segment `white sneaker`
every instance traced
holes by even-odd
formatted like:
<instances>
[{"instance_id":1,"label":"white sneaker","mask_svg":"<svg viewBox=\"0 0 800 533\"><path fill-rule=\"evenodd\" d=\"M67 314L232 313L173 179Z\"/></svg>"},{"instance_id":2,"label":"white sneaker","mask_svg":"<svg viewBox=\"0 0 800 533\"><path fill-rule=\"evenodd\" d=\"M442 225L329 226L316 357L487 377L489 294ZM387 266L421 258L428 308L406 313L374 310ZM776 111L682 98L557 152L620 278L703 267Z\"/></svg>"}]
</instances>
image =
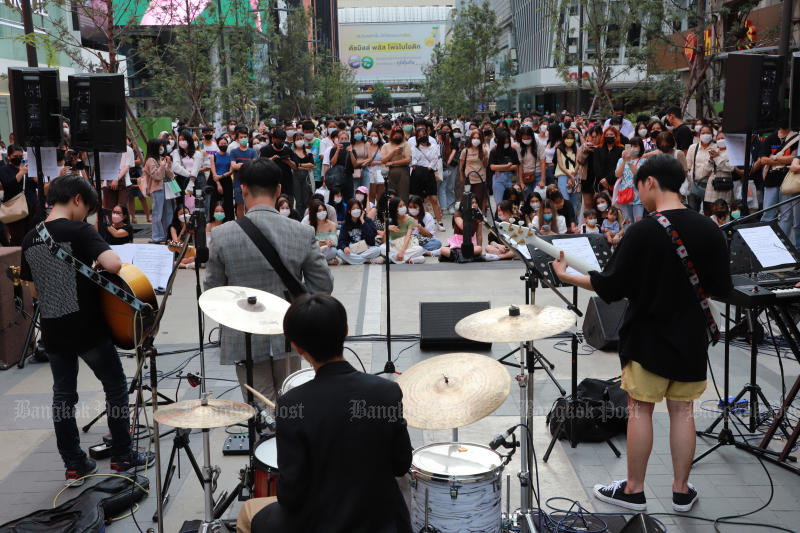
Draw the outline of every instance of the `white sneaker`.
<instances>
[{"instance_id":1,"label":"white sneaker","mask_svg":"<svg viewBox=\"0 0 800 533\"><path fill-rule=\"evenodd\" d=\"M495 261L499 260L499 256L495 254L487 253L484 256L484 260L487 261Z\"/></svg>"},{"instance_id":2,"label":"white sneaker","mask_svg":"<svg viewBox=\"0 0 800 533\"><path fill-rule=\"evenodd\" d=\"M408 262L411 264L422 264L425 262L425 258L422 256L418 256L411 258Z\"/></svg>"},{"instance_id":3,"label":"white sneaker","mask_svg":"<svg viewBox=\"0 0 800 533\"><path fill-rule=\"evenodd\" d=\"M379 256L369 260L369 263L374 264L382 264L385 262L385 258L383 256Z\"/></svg>"},{"instance_id":4,"label":"white sneaker","mask_svg":"<svg viewBox=\"0 0 800 533\"><path fill-rule=\"evenodd\" d=\"M433 250L429 252L430 256L433 257L439 257L441 254L441 249L436 249L438 250Z\"/></svg>"},{"instance_id":5,"label":"white sneaker","mask_svg":"<svg viewBox=\"0 0 800 533\"><path fill-rule=\"evenodd\" d=\"M445 227L441 222L437 222L437 227L438 231L442 232L446 231L445 228Z\"/></svg>"}]
</instances>

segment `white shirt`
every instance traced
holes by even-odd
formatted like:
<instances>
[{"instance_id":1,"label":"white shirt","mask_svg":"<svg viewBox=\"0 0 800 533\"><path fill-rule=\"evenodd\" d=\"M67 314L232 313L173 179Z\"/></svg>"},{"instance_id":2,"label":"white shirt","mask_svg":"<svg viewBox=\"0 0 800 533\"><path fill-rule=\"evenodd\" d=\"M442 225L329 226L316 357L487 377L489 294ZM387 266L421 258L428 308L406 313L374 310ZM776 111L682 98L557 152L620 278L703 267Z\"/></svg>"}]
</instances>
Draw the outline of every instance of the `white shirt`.
<instances>
[{"instance_id":1,"label":"white shirt","mask_svg":"<svg viewBox=\"0 0 800 533\"><path fill-rule=\"evenodd\" d=\"M131 182L129 172L130 168L134 167L135 157L134 152L131 146L127 146L126 151L122 156L120 164L120 171L125 170L124 178L125 182L125 186L130 186Z\"/></svg>"},{"instance_id":2,"label":"white shirt","mask_svg":"<svg viewBox=\"0 0 800 533\"><path fill-rule=\"evenodd\" d=\"M439 156L439 152L438 145L431 144L427 147L422 145L412 147L412 157L411 166L420 166L435 170L437 167Z\"/></svg>"},{"instance_id":3,"label":"white shirt","mask_svg":"<svg viewBox=\"0 0 800 533\"><path fill-rule=\"evenodd\" d=\"M413 149L417 144L417 140L415 136L411 136L407 141L409 145ZM436 139L432 137L429 136L428 139L429 142L431 147L435 147L438 152L438 143Z\"/></svg>"},{"instance_id":4,"label":"white shirt","mask_svg":"<svg viewBox=\"0 0 800 533\"><path fill-rule=\"evenodd\" d=\"M628 119L623 118L622 122L622 126L620 129L620 133L626 137L631 138L636 135L635 129L632 123ZM604 130L610 126L610 119L607 119L604 124L603 129Z\"/></svg>"},{"instance_id":5,"label":"white shirt","mask_svg":"<svg viewBox=\"0 0 800 533\"><path fill-rule=\"evenodd\" d=\"M219 149L215 141L212 140L211 145L206 145L202 141L200 149L204 152L204 157L202 165L203 168L210 168L211 165L210 160L210 155L219 153Z\"/></svg>"},{"instance_id":6,"label":"white shirt","mask_svg":"<svg viewBox=\"0 0 800 533\"><path fill-rule=\"evenodd\" d=\"M436 225L435 221L433 217L430 213L426 212L423 218L423 222L422 224L425 229L431 236L431 238L435 237L436 233ZM411 234L415 235L419 235L419 230L415 227Z\"/></svg>"}]
</instances>

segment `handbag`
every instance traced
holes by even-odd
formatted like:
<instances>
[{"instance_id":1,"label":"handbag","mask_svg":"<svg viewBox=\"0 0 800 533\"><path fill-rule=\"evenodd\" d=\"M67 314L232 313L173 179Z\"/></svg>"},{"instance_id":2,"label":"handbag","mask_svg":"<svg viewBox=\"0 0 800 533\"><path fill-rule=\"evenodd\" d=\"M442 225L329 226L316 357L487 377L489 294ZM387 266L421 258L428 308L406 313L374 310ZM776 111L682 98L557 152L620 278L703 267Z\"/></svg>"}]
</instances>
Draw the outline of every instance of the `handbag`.
<instances>
[{"instance_id":1,"label":"handbag","mask_svg":"<svg viewBox=\"0 0 800 533\"><path fill-rule=\"evenodd\" d=\"M15 222L26 218L29 214L27 200L25 196L25 190L27 179L27 177L23 177L23 186L21 192L4 202L0 204L0 222L6 224Z\"/></svg>"},{"instance_id":2,"label":"handbag","mask_svg":"<svg viewBox=\"0 0 800 533\"><path fill-rule=\"evenodd\" d=\"M794 195L800 193L800 172L788 172L783 181L780 188L780 192L785 195Z\"/></svg>"},{"instance_id":3,"label":"handbag","mask_svg":"<svg viewBox=\"0 0 800 533\"><path fill-rule=\"evenodd\" d=\"M718 178L716 177L712 179L712 186L714 190L720 192L729 191L733 189L733 179L731 178L720 177ZM800 189L797 190L800 192Z\"/></svg>"},{"instance_id":4,"label":"handbag","mask_svg":"<svg viewBox=\"0 0 800 533\"><path fill-rule=\"evenodd\" d=\"M697 152L699 149L699 144L697 144L694 154L693 161L692 173L691 188L691 195L701 198L701 199L705 197L707 182L703 183L696 180L696 162Z\"/></svg>"},{"instance_id":5,"label":"handbag","mask_svg":"<svg viewBox=\"0 0 800 533\"><path fill-rule=\"evenodd\" d=\"M779 187L788 175L788 167L784 165L785 166L774 167L767 170L764 179L764 183L765 187ZM800 134L795 134L792 138L786 139L777 153L789 151L800 141Z\"/></svg>"},{"instance_id":6,"label":"handbag","mask_svg":"<svg viewBox=\"0 0 800 533\"><path fill-rule=\"evenodd\" d=\"M363 239L351 244L349 247L352 254L361 254L365 252L369 247L365 240Z\"/></svg>"},{"instance_id":7,"label":"handbag","mask_svg":"<svg viewBox=\"0 0 800 533\"><path fill-rule=\"evenodd\" d=\"M620 205L628 204L632 203L635 199L635 192L633 186L618 189L617 194L617 199L616 203ZM622 164L627 165L629 164L627 161ZM634 170L628 169L632 172Z\"/></svg>"}]
</instances>

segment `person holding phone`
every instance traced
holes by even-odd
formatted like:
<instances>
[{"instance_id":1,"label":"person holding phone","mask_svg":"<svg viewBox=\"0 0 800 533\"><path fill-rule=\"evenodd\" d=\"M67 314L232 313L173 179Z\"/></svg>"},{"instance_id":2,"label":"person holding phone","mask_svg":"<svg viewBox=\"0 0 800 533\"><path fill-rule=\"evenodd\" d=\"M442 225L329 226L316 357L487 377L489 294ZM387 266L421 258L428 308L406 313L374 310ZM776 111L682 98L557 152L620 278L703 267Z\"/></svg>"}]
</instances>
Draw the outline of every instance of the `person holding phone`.
<instances>
[{"instance_id":1,"label":"person holding phone","mask_svg":"<svg viewBox=\"0 0 800 533\"><path fill-rule=\"evenodd\" d=\"M271 135L271 143L260 148L260 157L272 160L277 164L281 171L281 191L294 199L294 186L293 171L298 169L298 159L291 147L286 142L287 134L282 128L275 128Z\"/></svg>"}]
</instances>

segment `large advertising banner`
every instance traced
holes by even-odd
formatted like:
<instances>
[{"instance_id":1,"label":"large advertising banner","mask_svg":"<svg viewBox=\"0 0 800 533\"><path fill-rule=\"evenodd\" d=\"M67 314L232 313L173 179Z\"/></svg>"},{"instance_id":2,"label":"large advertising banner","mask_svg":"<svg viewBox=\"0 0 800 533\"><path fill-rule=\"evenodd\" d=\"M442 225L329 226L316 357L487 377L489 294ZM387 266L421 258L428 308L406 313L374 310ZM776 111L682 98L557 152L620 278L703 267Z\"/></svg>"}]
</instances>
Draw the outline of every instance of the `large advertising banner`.
<instances>
[{"instance_id":1,"label":"large advertising banner","mask_svg":"<svg viewBox=\"0 0 800 533\"><path fill-rule=\"evenodd\" d=\"M339 48L341 61L355 74L356 81L423 80L423 68L429 64L434 46L443 38L443 25L436 23L407 23L403 24L344 24L339 27Z\"/></svg>"}]
</instances>

